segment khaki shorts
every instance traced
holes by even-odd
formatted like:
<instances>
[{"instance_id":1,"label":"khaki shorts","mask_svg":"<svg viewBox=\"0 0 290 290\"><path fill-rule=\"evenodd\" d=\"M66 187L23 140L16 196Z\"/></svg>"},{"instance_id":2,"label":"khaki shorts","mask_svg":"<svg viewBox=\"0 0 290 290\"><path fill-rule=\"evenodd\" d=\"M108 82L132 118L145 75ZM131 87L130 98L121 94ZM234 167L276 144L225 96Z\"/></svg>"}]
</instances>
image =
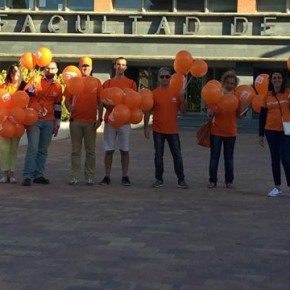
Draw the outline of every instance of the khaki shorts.
<instances>
[{"instance_id":1,"label":"khaki shorts","mask_svg":"<svg viewBox=\"0 0 290 290\"><path fill-rule=\"evenodd\" d=\"M129 125L125 125L118 128L114 128L108 124L106 123L105 122L104 131L104 140L103 144L105 152L106 151L110 151L115 150L116 145L116 141L118 138L119 150L125 151L129 151L129 145L131 130L131 126Z\"/></svg>"}]
</instances>

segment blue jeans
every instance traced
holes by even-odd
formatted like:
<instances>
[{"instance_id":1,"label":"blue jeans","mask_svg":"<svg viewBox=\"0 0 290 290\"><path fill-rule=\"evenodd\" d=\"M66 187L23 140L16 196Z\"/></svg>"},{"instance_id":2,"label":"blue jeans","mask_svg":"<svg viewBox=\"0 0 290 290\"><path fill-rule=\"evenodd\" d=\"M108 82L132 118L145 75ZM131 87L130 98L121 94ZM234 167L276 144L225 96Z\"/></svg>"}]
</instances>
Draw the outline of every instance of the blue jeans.
<instances>
[{"instance_id":1,"label":"blue jeans","mask_svg":"<svg viewBox=\"0 0 290 290\"><path fill-rule=\"evenodd\" d=\"M217 174L222 144L223 144L224 161L225 177L225 183L232 183L234 178L233 169L234 168L233 163L234 148L236 139L236 137L224 137L213 135L212 134L210 138L211 142L210 160L209 169L209 182L215 183L218 181Z\"/></svg>"},{"instance_id":2,"label":"blue jeans","mask_svg":"<svg viewBox=\"0 0 290 290\"><path fill-rule=\"evenodd\" d=\"M39 120L33 125L28 127L26 131L27 135L28 143L23 173L23 178L36 178L44 176L45 167L47 156L48 148L51 142L53 132L54 124L54 120L48 121Z\"/></svg>"},{"instance_id":3,"label":"blue jeans","mask_svg":"<svg viewBox=\"0 0 290 290\"><path fill-rule=\"evenodd\" d=\"M285 136L284 132L265 130L265 135L269 146L271 157L272 172L275 185L281 185L281 163L282 163L284 170L287 182L287 186L290 186L290 136Z\"/></svg>"},{"instance_id":4,"label":"blue jeans","mask_svg":"<svg viewBox=\"0 0 290 290\"><path fill-rule=\"evenodd\" d=\"M163 181L164 166L163 163L164 148L165 140L167 140L170 149L174 162L174 169L179 182L180 181L184 180L183 160L181 154L181 149L179 135L177 134L163 134L155 132L153 132L153 136L155 153L155 179Z\"/></svg>"}]
</instances>

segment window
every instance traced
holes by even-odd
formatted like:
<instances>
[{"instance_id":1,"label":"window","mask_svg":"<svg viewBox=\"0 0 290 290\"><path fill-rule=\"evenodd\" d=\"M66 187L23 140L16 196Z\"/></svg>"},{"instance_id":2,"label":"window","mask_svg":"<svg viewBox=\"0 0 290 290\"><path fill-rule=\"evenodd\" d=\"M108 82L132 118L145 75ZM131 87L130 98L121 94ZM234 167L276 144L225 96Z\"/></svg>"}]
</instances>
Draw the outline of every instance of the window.
<instances>
[{"instance_id":1,"label":"window","mask_svg":"<svg viewBox=\"0 0 290 290\"><path fill-rule=\"evenodd\" d=\"M64 10L64 0L39 0L39 2L38 6L40 10Z\"/></svg>"},{"instance_id":2,"label":"window","mask_svg":"<svg viewBox=\"0 0 290 290\"><path fill-rule=\"evenodd\" d=\"M118 10L141 10L141 0L116 0L115 3L115 9Z\"/></svg>"},{"instance_id":3,"label":"window","mask_svg":"<svg viewBox=\"0 0 290 290\"><path fill-rule=\"evenodd\" d=\"M151 11L173 11L173 0L151 0L146 2L148 3L147 4L145 8L146 10ZM147 6L147 9L146 8Z\"/></svg>"},{"instance_id":4,"label":"window","mask_svg":"<svg viewBox=\"0 0 290 290\"><path fill-rule=\"evenodd\" d=\"M204 12L204 0L197 0L193 1L189 0L177 0L177 6L176 4L177 11L191 11Z\"/></svg>"},{"instance_id":5,"label":"window","mask_svg":"<svg viewBox=\"0 0 290 290\"><path fill-rule=\"evenodd\" d=\"M4 9L4 0L0 0L0 9Z\"/></svg>"},{"instance_id":6,"label":"window","mask_svg":"<svg viewBox=\"0 0 290 290\"><path fill-rule=\"evenodd\" d=\"M222 0L218 1L214 0L208 0L207 10L210 12L237 12L237 0ZM270 1L272 0L268 0Z\"/></svg>"},{"instance_id":7,"label":"window","mask_svg":"<svg viewBox=\"0 0 290 290\"><path fill-rule=\"evenodd\" d=\"M8 8L13 9L34 9L34 0L8 0L7 3ZM2 2L4 2L3 0Z\"/></svg>"},{"instance_id":8,"label":"window","mask_svg":"<svg viewBox=\"0 0 290 290\"><path fill-rule=\"evenodd\" d=\"M257 12L286 12L286 0L274 0L276 1L270 0L257 0L256 4L256 8Z\"/></svg>"},{"instance_id":9,"label":"window","mask_svg":"<svg viewBox=\"0 0 290 290\"><path fill-rule=\"evenodd\" d=\"M76 0L70 0L69 3L69 8L70 10L81 11L93 11L94 9L94 0L88 0L84 1Z\"/></svg>"}]
</instances>

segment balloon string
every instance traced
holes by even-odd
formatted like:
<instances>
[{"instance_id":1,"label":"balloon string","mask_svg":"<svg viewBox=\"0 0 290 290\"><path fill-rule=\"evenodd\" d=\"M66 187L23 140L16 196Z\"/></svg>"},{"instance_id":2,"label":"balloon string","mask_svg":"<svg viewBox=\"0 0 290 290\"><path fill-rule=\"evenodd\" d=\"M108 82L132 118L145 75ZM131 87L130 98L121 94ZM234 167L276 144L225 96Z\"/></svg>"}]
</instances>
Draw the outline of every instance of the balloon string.
<instances>
[{"instance_id":1,"label":"balloon string","mask_svg":"<svg viewBox=\"0 0 290 290\"><path fill-rule=\"evenodd\" d=\"M185 91L186 89L193 77L192 74L190 78L186 83L186 84L184 88Z\"/></svg>"}]
</instances>

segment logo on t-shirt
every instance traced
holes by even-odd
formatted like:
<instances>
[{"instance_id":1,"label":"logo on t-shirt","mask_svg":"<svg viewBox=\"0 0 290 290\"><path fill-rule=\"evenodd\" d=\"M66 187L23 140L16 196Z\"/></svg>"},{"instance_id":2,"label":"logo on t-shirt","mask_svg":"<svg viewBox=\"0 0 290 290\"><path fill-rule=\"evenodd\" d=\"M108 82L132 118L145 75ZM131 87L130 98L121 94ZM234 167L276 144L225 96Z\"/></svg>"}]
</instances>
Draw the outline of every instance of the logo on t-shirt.
<instances>
[{"instance_id":1,"label":"logo on t-shirt","mask_svg":"<svg viewBox=\"0 0 290 290\"><path fill-rule=\"evenodd\" d=\"M175 103L177 102L177 99L174 95L172 98L172 102Z\"/></svg>"}]
</instances>

